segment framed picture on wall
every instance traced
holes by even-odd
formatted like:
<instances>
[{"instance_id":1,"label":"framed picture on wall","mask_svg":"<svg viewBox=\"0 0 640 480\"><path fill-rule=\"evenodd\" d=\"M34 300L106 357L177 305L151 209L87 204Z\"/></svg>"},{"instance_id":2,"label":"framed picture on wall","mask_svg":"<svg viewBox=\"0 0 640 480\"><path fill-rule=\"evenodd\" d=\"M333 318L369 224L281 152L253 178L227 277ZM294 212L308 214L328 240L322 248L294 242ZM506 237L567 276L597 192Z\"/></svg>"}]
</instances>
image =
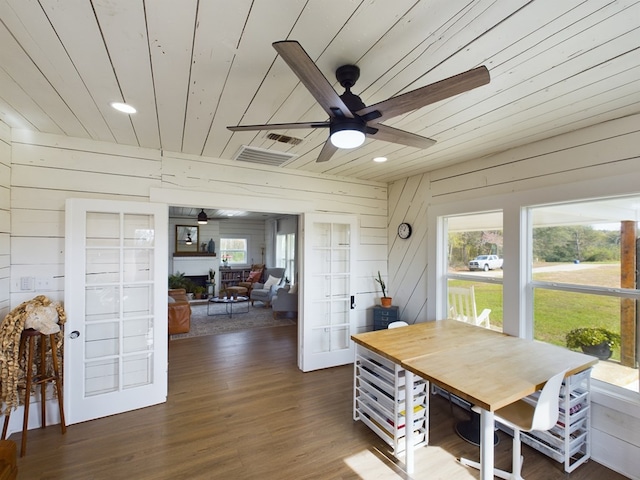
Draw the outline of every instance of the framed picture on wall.
<instances>
[{"instance_id":1,"label":"framed picture on wall","mask_svg":"<svg viewBox=\"0 0 640 480\"><path fill-rule=\"evenodd\" d=\"M176 225L176 234L175 253L198 253L199 237L199 227L197 226Z\"/></svg>"}]
</instances>

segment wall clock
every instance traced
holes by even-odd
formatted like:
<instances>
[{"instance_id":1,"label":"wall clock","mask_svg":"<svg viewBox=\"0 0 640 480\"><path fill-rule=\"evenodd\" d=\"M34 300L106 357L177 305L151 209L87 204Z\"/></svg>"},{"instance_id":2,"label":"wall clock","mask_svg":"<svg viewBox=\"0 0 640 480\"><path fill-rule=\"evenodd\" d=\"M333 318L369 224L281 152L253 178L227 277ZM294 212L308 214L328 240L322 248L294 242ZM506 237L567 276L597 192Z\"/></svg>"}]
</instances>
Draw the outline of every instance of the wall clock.
<instances>
[{"instance_id":1,"label":"wall clock","mask_svg":"<svg viewBox=\"0 0 640 480\"><path fill-rule=\"evenodd\" d=\"M409 238L412 232L411 224L407 223L401 223L398 227L398 235L401 239L405 239Z\"/></svg>"}]
</instances>

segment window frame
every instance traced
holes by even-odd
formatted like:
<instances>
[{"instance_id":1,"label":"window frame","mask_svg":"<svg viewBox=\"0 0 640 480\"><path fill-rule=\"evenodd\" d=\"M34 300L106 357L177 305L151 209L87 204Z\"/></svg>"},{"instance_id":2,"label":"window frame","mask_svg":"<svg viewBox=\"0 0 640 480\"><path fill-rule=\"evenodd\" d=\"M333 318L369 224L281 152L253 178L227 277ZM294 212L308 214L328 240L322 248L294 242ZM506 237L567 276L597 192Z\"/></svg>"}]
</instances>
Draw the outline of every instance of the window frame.
<instances>
[{"instance_id":1,"label":"window frame","mask_svg":"<svg viewBox=\"0 0 640 480\"><path fill-rule=\"evenodd\" d=\"M615 183L604 184L598 180L576 181L558 188L554 186L480 197L468 198L454 202L441 198L431 204L427 210L427 244L434 246L427 251L427 277L433 280L427 283L427 298L436 300L427 302L426 309L427 318L434 319L447 318L447 280L451 278L447 274L445 220L446 216L471 214L475 212L503 210L503 234L504 238L503 255L505 262L503 270L503 333L533 340L534 319L533 315L532 244L532 221L528 213L529 208L542 205L541 199L545 200L544 204L556 204L568 202L584 202L608 198L640 195L637 185L630 178L624 177L616 185L620 190L612 193L609 186ZM600 397L605 396L617 405L629 404L640 408L640 393L592 378L592 389ZM589 287L582 285L561 286L580 293L592 293ZM620 290L619 295L633 295L632 291ZM583 197L586 191L590 192L589 197Z\"/></svg>"},{"instance_id":2,"label":"window frame","mask_svg":"<svg viewBox=\"0 0 640 480\"><path fill-rule=\"evenodd\" d=\"M221 262L223 261L227 252L244 252L244 262L235 262L229 261L228 264L230 266L241 266L248 265L249 245L249 240L247 237L239 236L233 237L220 237L220 243L219 250ZM226 240L243 240L245 243L245 250L231 249L223 249L223 242Z\"/></svg>"}]
</instances>

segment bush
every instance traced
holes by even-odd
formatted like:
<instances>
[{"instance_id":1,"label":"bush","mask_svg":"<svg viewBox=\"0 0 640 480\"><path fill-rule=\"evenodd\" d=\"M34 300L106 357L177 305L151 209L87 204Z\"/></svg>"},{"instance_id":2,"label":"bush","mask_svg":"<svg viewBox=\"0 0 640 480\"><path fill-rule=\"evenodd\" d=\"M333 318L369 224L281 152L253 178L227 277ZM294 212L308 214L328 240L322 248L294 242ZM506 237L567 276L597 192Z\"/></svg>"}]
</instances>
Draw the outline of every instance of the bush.
<instances>
[{"instance_id":1,"label":"bush","mask_svg":"<svg viewBox=\"0 0 640 480\"><path fill-rule=\"evenodd\" d=\"M570 331L566 336L566 344L568 348L576 349L585 346L594 346L602 343L606 343L611 347L620 345L621 338L620 335L605 328L601 327L582 327Z\"/></svg>"}]
</instances>

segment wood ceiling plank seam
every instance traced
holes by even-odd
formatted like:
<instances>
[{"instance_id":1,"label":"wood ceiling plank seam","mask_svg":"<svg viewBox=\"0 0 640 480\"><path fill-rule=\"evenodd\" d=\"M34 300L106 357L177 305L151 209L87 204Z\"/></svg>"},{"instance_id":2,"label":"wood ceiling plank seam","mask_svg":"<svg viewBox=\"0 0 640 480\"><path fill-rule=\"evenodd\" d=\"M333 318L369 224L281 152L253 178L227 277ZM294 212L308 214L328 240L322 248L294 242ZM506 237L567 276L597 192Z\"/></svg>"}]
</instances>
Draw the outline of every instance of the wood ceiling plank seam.
<instances>
[{"instance_id":1,"label":"wood ceiling plank seam","mask_svg":"<svg viewBox=\"0 0 640 480\"><path fill-rule=\"evenodd\" d=\"M490 157L480 158L475 161L479 168L484 168L484 165L492 165L506 163L515 159L528 159L564 148L571 148L620 136L631 134L638 132L637 122L633 122L632 118L624 117L598 126L598 128L587 128L583 130L575 130L562 138L558 137L552 137L541 143L524 145L510 151L504 151L492 154ZM448 176L464 174L467 170L464 165L455 164L450 166L445 170L436 171L431 173L432 183L450 177Z\"/></svg>"},{"instance_id":2,"label":"wood ceiling plank seam","mask_svg":"<svg viewBox=\"0 0 640 480\"><path fill-rule=\"evenodd\" d=\"M128 117L124 118L121 113L114 110L109 103L115 99L120 100L121 94L106 48L92 5L88 2L58 3L41 3L43 11L64 48L74 68L91 94L92 99L114 137L117 143L137 145L132 125Z\"/></svg>"},{"instance_id":3,"label":"wood ceiling plank seam","mask_svg":"<svg viewBox=\"0 0 640 480\"><path fill-rule=\"evenodd\" d=\"M634 94L637 90L637 84L634 90L633 85L626 89L629 93L626 97L622 97L616 92L615 97L602 99L598 105L590 105L584 108L577 104L567 104L562 108L551 111L546 111L544 115L540 115L534 120L520 122L503 135L477 133L481 137L473 136L481 142L475 141L467 148L462 149L459 154L472 154L472 149L478 149L502 146L507 142L512 142L514 138L523 138L527 139L531 136L541 136L559 133L559 128L566 129L574 129L578 127L574 125L574 121L582 121L587 114L591 117L602 115L611 116L611 112L634 104ZM449 147L445 144L440 154L445 154ZM465 140L461 138L461 145L465 144ZM594 110L592 115L589 110ZM561 122L562 127L557 126ZM607 107L604 111L602 107ZM636 100L635 105L639 104Z\"/></svg>"},{"instance_id":4,"label":"wood ceiling plank seam","mask_svg":"<svg viewBox=\"0 0 640 480\"><path fill-rule=\"evenodd\" d=\"M151 56L151 68L158 112L161 148L171 150L179 150L182 144L182 135L186 113L186 105L189 92L189 74L191 66L197 0L182 1L180 9L175 9L171 1L164 0L147 4L145 9Z\"/></svg>"},{"instance_id":5,"label":"wood ceiling plank seam","mask_svg":"<svg viewBox=\"0 0 640 480\"><path fill-rule=\"evenodd\" d=\"M221 100L236 54L236 49L241 39L243 30L251 5L251 0L222 2L222 4L204 3L199 6L193 58L193 71L188 100L185 131L182 150L192 153L202 154Z\"/></svg>"},{"instance_id":6,"label":"wood ceiling plank seam","mask_svg":"<svg viewBox=\"0 0 640 480\"><path fill-rule=\"evenodd\" d=\"M42 115L38 121L30 120L32 124L42 127L48 123L49 127L44 131L56 132L83 137L88 136L88 132L83 127L63 99L24 50L13 35L3 25L0 29L0 63L5 79L11 81L4 84L15 92L19 90L29 97L34 105L38 105L38 109L44 113L49 120L43 123ZM12 82L16 87L10 88Z\"/></svg>"},{"instance_id":7,"label":"wood ceiling plank seam","mask_svg":"<svg viewBox=\"0 0 640 480\"><path fill-rule=\"evenodd\" d=\"M520 102L527 97L535 98L535 103L540 102L536 95L548 91L558 85L568 85L575 86L574 81L579 78L585 79L585 75L592 76L594 68L598 68L598 58L591 61L583 62L590 66L588 71L580 71L580 64L576 65L581 57L575 56L562 64L539 73L521 83L500 91L501 102L513 109L517 106L521 111ZM618 58L626 63L627 59L620 55L621 48L633 48L634 36L629 33L617 37L596 48L601 48L613 42L621 43L621 46L615 46L614 53L605 55L604 58L614 58L613 62L608 63L609 68ZM466 109L467 115L475 108L481 108L482 104L495 102L494 98L490 96L475 105ZM532 83L532 78L544 76L552 75L559 78ZM424 123L429 125L429 133L435 136L442 135L443 131L433 133L433 122L425 119ZM493 111L487 110L477 115L476 119L482 116L484 121ZM421 122L419 118L414 118L412 123L417 129ZM585 55L589 54L594 55L599 52L594 49L584 52ZM573 66L573 71L563 72ZM572 80L571 84L567 84L568 79ZM531 92L534 88L539 88L539 90ZM419 128L417 132L423 132Z\"/></svg>"},{"instance_id":8,"label":"wood ceiling plank seam","mask_svg":"<svg viewBox=\"0 0 640 480\"><path fill-rule=\"evenodd\" d=\"M471 11L465 12L449 26L445 24L443 32L438 34L438 41L420 45L423 49L416 49L412 59L399 65L400 71L385 84L385 98L393 97L406 92L452 76L479 64L477 57L469 63L463 63L458 60L460 51L464 51L475 41L510 17L512 9L521 7L520 3L509 3L509 10L495 8L495 4L493 1L479 12ZM482 19L483 24L475 25L473 29L466 28L467 23L461 24L468 12L475 15L474 19ZM398 79L407 77L415 80L407 84L397 85ZM442 48L446 49L439 60L434 54ZM372 96L367 94L367 104L376 103ZM521 0L522 4L531 0ZM424 63L431 66L425 69ZM455 39L459 39L456 43L452 43ZM477 3L476 8L482 8ZM379 94L380 89L375 93ZM398 75L402 73L402 78Z\"/></svg>"},{"instance_id":9,"label":"wood ceiling plank seam","mask_svg":"<svg viewBox=\"0 0 640 480\"><path fill-rule=\"evenodd\" d=\"M291 29L290 25L297 19L303 5L293 0L283 0L278 10L265 3L254 3L246 23L243 35L238 47L238 56L230 71L230 75L217 112L212 123L212 131L217 133L216 137L209 135L202 154L209 156L229 158L238 151L229 149L229 139L233 134L226 129L226 125L239 125L241 118L241 114L246 108L239 108L238 100L253 97L277 54L271 45L274 38L283 38ZM271 30L267 31L259 26L269 25ZM256 75L247 75L246 72L261 72Z\"/></svg>"},{"instance_id":10,"label":"wood ceiling plank seam","mask_svg":"<svg viewBox=\"0 0 640 480\"><path fill-rule=\"evenodd\" d=\"M604 121L615 117L617 111L623 108L630 109L637 108L640 102L636 102L630 105L628 101L624 98L614 102L609 102L608 107L610 107L608 111L599 110L586 118L583 115L573 122L568 122L566 120L561 129L552 125L541 123L540 126L547 126L545 130L539 129L524 129L528 136L522 137L516 137L521 144L528 142L535 139L548 138L551 133L557 135L581 128L584 122L589 122L591 117L601 117L599 121ZM486 145L487 149L497 145L503 149L513 148L514 144L513 138L517 133L506 135L500 139L500 142L488 140L479 136L480 143L476 142L469 146L467 150L469 155L475 149L480 149Z\"/></svg>"},{"instance_id":11,"label":"wood ceiling plank seam","mask_svg":"<svg viewBox=\"0 0 640 480\"><path fill-rule=\"evenodd\" d=\"M33 2L12 1L3 3L0 7L0 16L4 25L10 30L12 35L25 53L51 85L55 92L62 97L64 101L84 130L86 134L74 136L86 136L98 140L115 142L115 138L102 117L99 112L86 86L82 81L48 19L39 5Z\"/></svg>"},{"instance_id":12,"label":"wood ceiling plank seam","mask_svg":"<svg viewBox=\"0 0 640 480\"><path fill-rule=\"evenodd\" d=\"M457 101L456 97L439 102L432 106L425 107L424 111L424 115L429 115L430 117L437 116L439 109L448 108L450 103ZM498 59L495 56L490 58L492 82L495 85L501 73L499 65L507 66ZM515 26L515 30L519 32L526 32L531 29L530 25L538 25L534 22L531 22L528 16L519 27ZM569 28L570 25L575 25L577 21L570 21L576 19L568 20L569 26L565 25L566 26L554 27L552 34L545 33L545 40L551 39L557 32L559 27L565 28ZM524 52L534 53L536 52L530 52L531 49L524 49L518 48L518 54L509 58L512 60L524 54ZM521 36L518 42L513 42L510 46L520 45L524 38L531 36L531 33L525 36ZM538 52L538 54L549 59L548 50L543 50L542 52ZM477 95L477 92L468 92L464 98L468 98L472 95ZM543 31L542 28L535 27L534 32L539 34ZM508 72L510 80L514 71L507 71ZM538 46L542 45L543 41L539 41L535 44ZM507 52L509 49L504 49L500 52ZM473 53L473 49L469 49L469 53ZM590 16L585 13L583 13L585 17ZM536 14L536 12L534 11L528 13ZM600 20L592 20L597 23ZM491 37L491 41L496 40ZM560 16L559 18L564 18L564 16Z\"/></svg>"},{"instance_id":13,"label":"wood ceiling plank seam","mask_svg":"<svg viewBox=\"0 0 640 480\"><path fill-rule=\"evenodd\" d=\"M478 124L476 128L481 130L489 128L497 122L502 122L504 118L510 118L509 122L510 128L515 128L518 122L513 120L531 108L543 108L549 104L555 110L559 109L558 104L575 104L574 96L598 84L604 84L607 90L612 84L613 79L625 83L632 78L635 68L626 69L625 74L617 73L617 69L610 68L617 62L624 64L623 59L619 58L600 67L598 71L590 71L584 72L578 77L573 77L571 82L565 81L560 81L542 90L518 99L512 99L510 103L499 109L490 111L486 110L474 113L470 111L465 123L472 122ZM459 127L461 121L457 121L449 126L449 130ZM440 130L437 136L446 136L448 130ZM589 101L593 101L595 95L589 94ZM468 110L473 110L475 106Z\"/></svg>"},{"instance_id":14,"label":"wood ceiling plank seam","mask_svg":"<svg viewBox=\"0 0 640 480\"><path fill-rule=\"evenodd\" d=\"M573 97L584 92L584 88L595 88L604 84L606 89L610 89L618 82L628 82L627 78L631 79L636 66L626 70L621 70L627 64L619 57L610 62L599 67L601 75L597 77L591 72L583 72L580 83L576 82L577 77L573 78L571 82L565 80L560 81L538 93L518 100L513 100L509 106L510 112L500 114L500 118L509 117L517 113L521 115L531 108L542 108L548 103L552 102L564 104L574 102ZM464 118L460 118L460 115L446 117L436 122L426 120L429 131L442 140L450 130L459 127L462 123L470 121L482 121L484 128L490 125L488 116L493 113L482 109L479 113L474 113L474 109L482 107L474 104L463 112ZM420 131L421 120L414 120L414 126ZM512 128L518 124L511 119L510 124ZM617 62L621 63L620 67L611 68ZM540 99L540 93L544 93L544 99ZM505 131L501 129L501 135Z\"/></svg>"},{"instance_id":15,"label":"wood ceiling plank seam","mask_svg":"<svg viewBox=\"0 0 640 480\"><path fill-rule=\"evenodd\" d=\"M439 165L438 169L446 166L453 160L458 160L461 156L467 160L474 158L481 158L496 151L505 151L520 147L529 143L550 138L549 133L559 135L590 126L594 123L593 119L583 119L578 123L573 125L573 128L569 128L561 130L550 128L549 131L531 133L528 137L523 140L519 136L517 141L509 142L507 138L503 139L503 143L495 142L486 142L480 143L472 140L464 142L469 146L458 154L458 151L448 155L441 154L433 165ZM609 114L599 114L599 118L595 119L598 123L614 119L622 115L628 115L638 111L639 102L631 106L624 104L614 110ZM412 165L406 161L405 167L398 167L396 171L400 177L411 171ZM473 139L483 141L484 137L478 137ZM482 144L488 144L487 148L482 148ZM619 111L626 108L628 111Z\"/></svg>"},{"instance_id":16,"label":"wood ceiling plank seam","mask_svg":"<svg viewBox=\"0 0 640 480\"><path fill-rule=\"evenodd\" d=\"M160 138L149 52L149 41L143 5L134 1L118 5L118 8L111 8L112 4L93 2L96 17L123 101L135 107L137 112L129 117L138 145L150 148L160 148Z\"/></svg>"},{"instance_id":17,"label":"wood ceiling plank seam","mask_svg":"<svg viewBox=\"0 0 640 480\"><path fill-rule=\"evenodd\" d=\"M63 132L47 113L43 111L40 107L7 73L4 69L0 67L0 98L2 102L0 109L0 118L8 125L12 125L13 128L29 129L30 126L39 131L50 131L54 133L62 135ZM30 111L30 118L25 118L19 112L22 111Z\"/></svg>"}]
</instances>

